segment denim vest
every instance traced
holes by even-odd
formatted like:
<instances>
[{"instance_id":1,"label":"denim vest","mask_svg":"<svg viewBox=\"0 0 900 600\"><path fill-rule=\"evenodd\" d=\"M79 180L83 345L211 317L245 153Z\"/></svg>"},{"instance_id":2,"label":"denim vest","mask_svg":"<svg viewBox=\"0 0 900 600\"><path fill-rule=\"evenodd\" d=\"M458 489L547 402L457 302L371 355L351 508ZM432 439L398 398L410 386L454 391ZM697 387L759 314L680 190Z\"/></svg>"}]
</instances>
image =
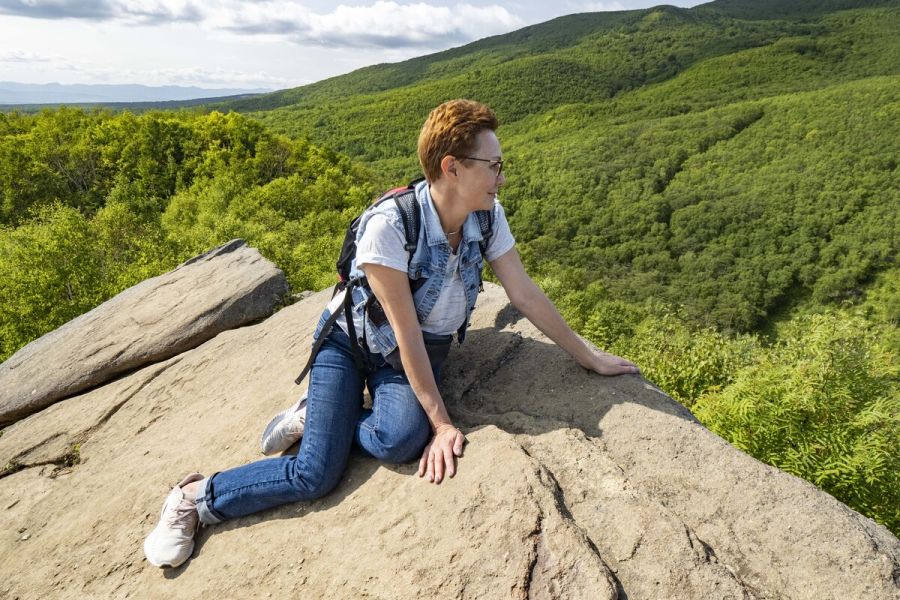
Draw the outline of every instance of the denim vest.
<instances>
[{"instance_id":1,"label":"denim vest","mask_svg":"<svg viewBox=\"0 0 900 600\"><path fill-rule=\"evenodd\" d=\"M410 280L427 279L412 295L419 323L424 322L437 302L446 277L445 270L452 250L445 235L431 197L427 182L422 181L415 189L420 208L421 220L418 244L408 264L408 276ZM477 217L470 213L463 225L461 242L458 248L460 275L464 286L466 298L466 318L457 332L458 343L462 343L480 290L483 261L479 244L483 239ZM371 350L386 356L397 348L396 336L388 321L376 326L367 318L364 325L366 339ZM376 214L386 214L389 223L405 238L403 223L399 210L394 202L388 201L366 211L362 216L357 234L357 243L363 235L369 220ZM354 286L352 290L353 310L359 315L363 314L363 309L372 291L363 286ZM313 337L317 338L325 321L331 315L326 307ZM363 275L354 261L351 270L352 278ZM498 223L498 206L495 199L493 225Z\"/></svg>"}]
</instances>

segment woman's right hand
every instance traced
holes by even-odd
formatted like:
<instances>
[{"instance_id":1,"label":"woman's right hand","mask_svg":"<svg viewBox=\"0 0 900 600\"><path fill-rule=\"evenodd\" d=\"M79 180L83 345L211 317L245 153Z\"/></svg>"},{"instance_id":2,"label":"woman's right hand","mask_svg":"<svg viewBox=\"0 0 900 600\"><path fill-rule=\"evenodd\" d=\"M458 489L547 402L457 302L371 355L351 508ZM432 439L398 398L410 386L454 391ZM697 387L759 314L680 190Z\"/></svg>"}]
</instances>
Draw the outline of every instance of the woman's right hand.
<instances>
[{"instance_id":1,"label":"woman's right hand","mask_svg":"<svg viewBox=\"0 0 900 600\"><path fill-rule=\"evenodd\" d=\"M418 473L420 477L426 475L429 481L439 484L442 480L445 472L450 477L455 476L456 466L456 457L462 456L463 446L465 437L461 431L449 424L438 426L431 440L424 450L419 465Z\"/></svg>"}]
</instances>

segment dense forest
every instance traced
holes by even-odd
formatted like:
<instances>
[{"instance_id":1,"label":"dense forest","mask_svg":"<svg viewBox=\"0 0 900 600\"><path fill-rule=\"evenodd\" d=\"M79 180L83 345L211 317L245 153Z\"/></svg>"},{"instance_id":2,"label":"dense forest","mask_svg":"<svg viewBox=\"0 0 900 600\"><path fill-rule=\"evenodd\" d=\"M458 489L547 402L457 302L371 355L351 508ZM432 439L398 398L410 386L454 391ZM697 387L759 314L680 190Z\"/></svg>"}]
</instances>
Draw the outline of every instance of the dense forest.
<instances>
[{"instance_id":1,"label":"dense forest","mask_svg":"<svg viewBox=\"0 0 900 600\"><path fill-rule=\"evenodd\" d=\"M300 88L197 110L141 113L63 109L32 114L0 113L0 358L132 285L231 238L244 237L284 270L294 291L323 288L334 281L333 263L344 227L379 191L416 175L415 138L426 112L447 98L468 96L492 104L500 119L508 182L500 193L525 264L576 329L600 346L638 361L647 377L692 410L709 428L760 459L804 478L900 533L900 334L900 269L896 264L900 192L900 9L894 1L760 2L722 0L686 10L672 7L571 16L395 65L380 65Z\"/></svg>"},{"instance_id":2,"label":"dense forest","mask_svg":"<svg viewBox=\"0 0 900 600\"><path fill-rule=\"evenodd\" d=\"M291 140L268 132L260 123L236 114L149 113L141 116L64 109L30 116L0 114L0 187L3 191L0 238L0 307L1 357L5 359L25 343L57 327L122 290L230 239L241 236L284 269L293 290L318 289L334 282L333 259L347 222L367 204L375 190L362 168L353 164L348 158L302 140Z\"/></svg>"}]
</instances>

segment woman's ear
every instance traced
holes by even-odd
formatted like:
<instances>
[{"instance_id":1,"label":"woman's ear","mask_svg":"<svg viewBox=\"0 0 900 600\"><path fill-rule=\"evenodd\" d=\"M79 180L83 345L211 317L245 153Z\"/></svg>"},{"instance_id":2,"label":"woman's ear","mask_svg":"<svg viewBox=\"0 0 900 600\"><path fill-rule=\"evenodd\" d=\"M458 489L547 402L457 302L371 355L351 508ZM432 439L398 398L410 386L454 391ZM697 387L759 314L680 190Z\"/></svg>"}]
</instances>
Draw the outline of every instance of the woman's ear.
<instances>
[{"instance_id":1,"label":"woman's ear","mask_svg":"<svg viewBox=\"0 0 900 600\"><path fill-rule=\"evenodd\" d=\"M457 175L457 171L459 164L456 158L451 155L445 155L441 161L441 167L442 175L455 178Z\"/></svg>"}]
</instances>

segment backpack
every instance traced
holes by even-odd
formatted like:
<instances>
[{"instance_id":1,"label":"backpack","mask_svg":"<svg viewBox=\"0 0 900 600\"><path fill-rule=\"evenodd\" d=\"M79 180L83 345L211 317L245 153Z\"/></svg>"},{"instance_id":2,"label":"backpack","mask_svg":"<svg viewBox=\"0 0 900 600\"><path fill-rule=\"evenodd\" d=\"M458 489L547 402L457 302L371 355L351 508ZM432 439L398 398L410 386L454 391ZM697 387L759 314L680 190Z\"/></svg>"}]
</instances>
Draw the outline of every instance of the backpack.
<instances>
[{"instance_id":1,"label":"backpack","mask_svg":"<svg viewBox=\"0 0 900 600\"><path fill-rule=\"evenodd\" d=\"M404 247L406 251L410 253L410 261L418 243L421 217L417 198L415 192L415 188L425 178L419 178L412 181L408 186L392 189L381 195L367 210L374 208L386 201L394 200L399 210L403 224L406 242ZM342 284L346 285L350 280L350 271L356 252L356 240L358 229L364 213L355 218L348 227L336 266L339 281L335 289L335 293L343 289ZM484 256L493 232L493 212L489 210L483 210L474 212L479 223L482 239L479 245L482 256ZM423 279L411 280L413 292L424 283Z\"/></svg>"},{"instance_id":2,"label":"backpack","mask_svg":"<svg viewBox=\"0 0 900 600\"><path fill-rule=\"evenodd\" d=\"M404 247L409 253L410 261L418 244L421 222L420 206L414 188L425 178L418 178L404 187L392 189L383 194L349 224L336 265L338 281L334 289L333 296L342 291L346 291L344 301L330 316L323 325L318 338L314 344L308 362L299 376L294 381L299 385L310 370L317 353L334 324L341 314L352 315L352 288L356 286L369 286L364 276L352 278L350 272L357 248L356 239L360 223L365 212L380 205L384 202L393 200L399 209L404 229L406 242ZM483 258L493 232L493 212L489 210L475 211L482 237L479 247ZM357 368L361 370L366 366L366 355L359 346L352 317L347 317L346 322ZM363 314L379 325L388 319L375 295L370 293ZM410 281L411 292L415 292L426 282L425 277ZM479 273L479 288L483 290L481 278ZM363 340L365 343L365 331L363 331Z\"/></svg>"}]
</instances>

